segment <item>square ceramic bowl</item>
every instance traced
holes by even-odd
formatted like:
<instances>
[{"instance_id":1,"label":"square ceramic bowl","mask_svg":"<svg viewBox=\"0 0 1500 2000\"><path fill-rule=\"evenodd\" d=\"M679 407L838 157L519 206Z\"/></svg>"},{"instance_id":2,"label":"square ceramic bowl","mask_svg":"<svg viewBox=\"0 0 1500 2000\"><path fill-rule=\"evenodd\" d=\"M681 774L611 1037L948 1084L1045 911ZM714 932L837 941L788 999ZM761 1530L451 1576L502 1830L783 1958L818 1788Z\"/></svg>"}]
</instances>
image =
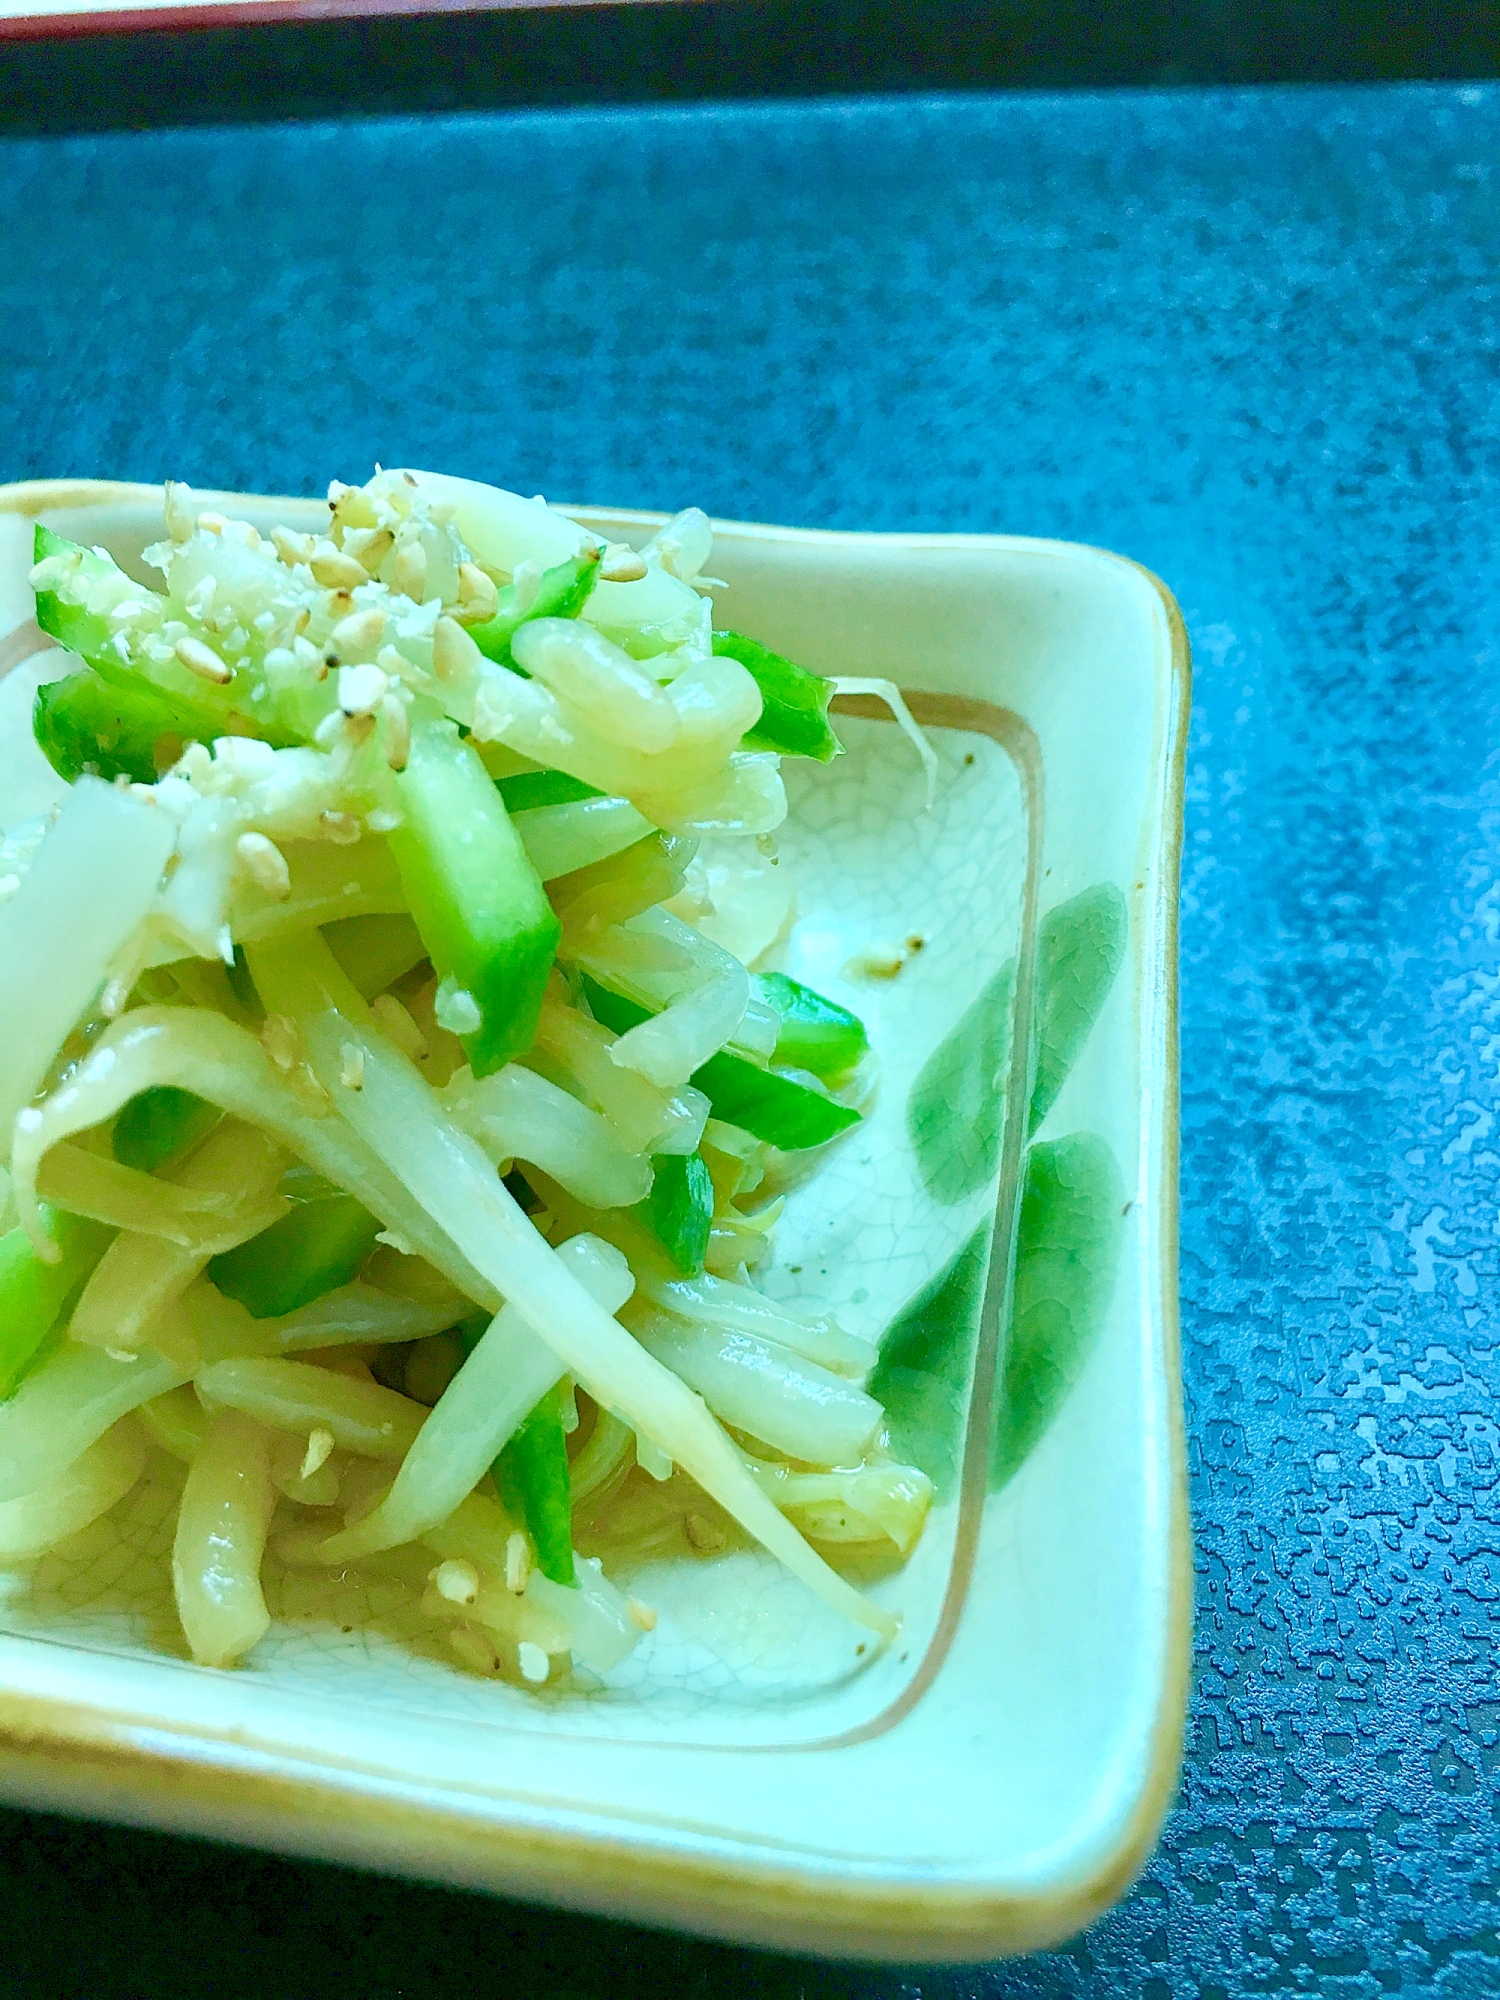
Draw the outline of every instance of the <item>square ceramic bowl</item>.
<instances>
[{"instance_id":1,"label":"square ceramic bowl","mask_svg":"<svg viewBox=\"0 0 1500 2000\"><path fill-rule=\"evenodd\" d=\"M0 1581L0 1791L19 1802L224 1837L788 1948L908 1961L983 1958L1040 1947L1079 1929L1124 1890L1150 1850L1176 1781L1191 1603L1177 1337L1175 930L1188 669L1182 622L1162 585L1131 562L1090 548L1027 539L814 533L729 523L717 527L718 617L821 671L895 679L938 746L942 778L930 810L911 745L870 705L845 698L847 755L829 768L789 765L784 856L799 875L798 921L779 963L863 1014L883 1066L876 1111L786 1209L768 1289L831 1304L850 1328L884 1340L877 1382L897 1447L933 1475L938 1503L912 1563L868 1583L904 1616L899 1641L872 1652L759 1553L664 1556L633 1585L660 1608L659 1627L615 1675L537 1694L465 1673L430 1647L399 1588L355 1575L319 1598L293 1573L267 1579L276 1623L243 1671L217 1674L188 1664L173 1630L166 1560L178 1474L162 1461L110 1515L60 1550ZM162 527L159 489L56 482L0 491L0 728L25 730L32 688L60 664L37 653L24 578L32 515L133 565ZM322 504L213 497L225 510L311 526ZM39 762L0 824L45 809L54 780ZM577 510L616 539L644 539L659 516Z\"/></svg>"}]
</instances>

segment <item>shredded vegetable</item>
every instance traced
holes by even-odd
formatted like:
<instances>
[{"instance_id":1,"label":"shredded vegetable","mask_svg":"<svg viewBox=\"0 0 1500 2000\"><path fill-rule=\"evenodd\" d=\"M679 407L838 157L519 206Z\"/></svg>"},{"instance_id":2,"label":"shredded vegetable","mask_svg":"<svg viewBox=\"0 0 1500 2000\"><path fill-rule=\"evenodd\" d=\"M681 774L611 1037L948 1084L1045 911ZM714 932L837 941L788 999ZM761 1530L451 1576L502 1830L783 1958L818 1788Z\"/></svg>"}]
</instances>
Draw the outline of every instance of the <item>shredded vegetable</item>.
<instances>
[{"instance_id":1,"label":"shredded vegetable","mask_svg":"<svg viewBox=\"0 0 1500 2000\"><path fill-rule=\"evenodd\" d=\"M774 1251L776 1162L831 1146L860 1123L872 1065L865 1026L846 1008L766 965L793 921L794 889L773 848L786 805L779 760L839 754L828 704L840 689L880 694L933 770L932 752L889 682L822 676L712 622L711 525L689 509L639 549L604 541L538 502L446 475L399 469L329 489L326 523L259 530L167 485L152 582L38 522L32 576L39 626L75 659L35 700L34 741L69 789L53 820L6 836L15 885L0 911L0 1108L8 1233L0 1236L0 1558L36 1555L118 1504L157 1454L184 1476L171 1563L176 1606L192 1657L216 1668L251 1662L270 1624L262 1568L269 1555L323 1573L415 1547L431 1565L422 1607L463 1667L537 1686L578 1667L607 1677L658 1622L577 1540L640 1490L702 1495L723 1533L685 1504L677 1530L696 1561L738 1531L853 1623L888 1641L900 1620L832 1560L850 1542L916 1547L932 1489L885 1449L885 1411L866 1386L875 1353L823 1311L774 1304L752 1275Z\"/></svg>"}]
</instances>

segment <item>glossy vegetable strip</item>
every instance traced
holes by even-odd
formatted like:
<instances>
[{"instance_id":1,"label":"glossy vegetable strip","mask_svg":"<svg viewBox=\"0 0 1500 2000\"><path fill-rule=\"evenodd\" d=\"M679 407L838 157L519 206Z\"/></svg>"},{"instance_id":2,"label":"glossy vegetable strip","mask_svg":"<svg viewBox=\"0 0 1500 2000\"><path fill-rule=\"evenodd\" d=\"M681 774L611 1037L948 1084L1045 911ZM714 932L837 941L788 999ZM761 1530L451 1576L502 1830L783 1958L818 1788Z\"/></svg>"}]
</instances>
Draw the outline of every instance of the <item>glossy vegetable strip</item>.
<instances>
[{"instance_id":1,"label":"glossy vegetable strip","mask_svg":"<svg viewBox=\"0 0 1500 2000\"><path fill-rule=\"evenodd\" d=\"M381 1033L317 937L289 946L256 949L249 954L257 986L271 1007L297 1020L314 1072L332 1094L352 1047L363 1062L362 1088L342 1091L339 1109L344 1119L442 1226L454 1250L539 1329L560 1363L597 1401L618 1410L830 1605L889 1639L899 1621L832 1570L790 1526L744 1471L731 1443L683 1381L656 1361L591 1297L507 1193L482 1151L443 1118L424 1079ZM17 1173L18 1206L24 1217L27 1190Z\"/></svg>"},{"instance_id":2,"label":"glossy vegetable strip","mask_svg":"<svg viewBox=\"0 0 1500 2000\"><path fill-rule=\"evenodd\" d=\"M828 705L835 691L833 682L815 674L755 641L728 630L713 633L713 653L735 659L748 670L762 693L762 717L742 739L747 749L773 751L827 762L842 753L842 746L828 722Z\"/></svg>"},{"instance_id":3,"label":"glossy vegetable strip","mask_svg":"<svg viewBox=\"0 0 1500 2000\"><path fill-rule=\"evenodd\" d=\"M152 1173L206 1134L219 1119L219 1111L191 1092L169 1086L144 1091L126 1105L115 1121L111 1140L114 1159L122 1165Z\"/></svg>"},{"instance_id":4,"label":"glossy vegetable strip","mask_svg":"<svg viewBox=\"0 0 1500 2000\"><path fill-rule=\"evenodd\" d=\"M118 694L132 720L132 736L138 738L149 725L148 718L170 709L171 723L157 724L153 736L164 727L207 744L227 732L232 713L236 730L287 746L297 739L283 731L254 723L237 709L196 700L184 692L163 690L119 656L109 618L70 601L74 592L43 588L35 591L37 626L80 657ZM123 576L112 559L76 544L38 523L34 539L35 562L61 557L73 565L79 579L94 580Z\"/></svg>"},{"instance_id":5,"label":"glossy vegetable strip","mask_svg":"<svg viewBox=\"0 0 1500 2000\"><path fill-rule=\"evenodd\" d=\"M714 1187L708 1168L698 1153L687 1155L659 1155L653 1162L655 1171L651 1194L641 1208L645 1219L666 1250L674 1268L686 1278L702 1274L710 1235L714 1205Z\"/></svg>"},{"instance_id":6,"label":"glossy vegetable strip","mask_svg":"<svg viewBox=\"0 0 1500 2000\"><path fill-rule=\"evenodd\" d=\"M348 1195L337 1194L299 1203L266 1230L210 1261L207 1275L219 1290L243 1305L255 1319L276 1318L292 1312L353 1279L373 1249L381 1224L363 1205Z\"/></svg>"},{"instance_id":7,"label":"glossy vegetable strip","mask_svg":"<svg viewBox=\"0 0 1500 2000\"><path fill-rule=\"evenodd\" d=\"M758 975L752 983L760 998L776 1011L780 1024L773 1059L787 1066L804 1069L829 1082L852 1070L867 1053L869 1045L864 1025L857 1016L810 988L780 973Z\"/></svg>"},{"instance_id":8,"label":"glossy vegetable strip","mask_svg":"<svg viewBox=\"0 0 1500 2000\"><path fill-rule=\"evenodd\" d=\"M530 1047L560 931L559 923L495 786L472 747L448 724L429 723L414 730L409 762L397 781L405 822L389 839L415 921L439 978L462 996L461 1009L475 1024L460 1036L475 1077L487 1076Z\"/></svg>"},{"instance_id":9,"label":"glossy vegetable strip","mask_svg":"<svg viewBox=\"0 0 1500 2000\"><path fill-rule=\"evenodd\" d=\"M43 1225L60 1252L57 1262L43 1262L23 1229L15 1228L0 1238L0 1400L12 1394L37 1356L71 1294L78 1290L104 1253L113 1233L102 1225L42 1205Z\"/></svg>"},{"instance_id":10,"label":"glossy vegetable strip","mask_svg":"<svg viewBox=\"0 0 1500 2000\"><path fill-rule=\"evenodd\" d=\"M521 594L513 584L500 591L497 613L483 624L469 627L469 634L487 658L520 674L510 644L523 624L537 618L577 618L591 593L598 575L600 551L592 549L544 571L534 596L522 609Z\"/></svg>"},{"instance_id":11,"label":"glossy vegetable strip","mask_svg":"<svg viewBox=\"0 0 1500 2000\"><path fill-rule=\"evenodd\" d=\"M533 1408L495 1461L494 1474L501 1499L511 1514L523 1520L535 1544L538 1568L555 1583L576 1587L577 1580L572 1541L570 1474L558 1392L554 1387Z\"/></svg>"},{"instance_id":12,"label":"glossy vegetable strip","mask_svg":"<svg viewBox=\"0 0 1500 2000\"><path fill-rule=\"evenodd\" d=\"M175 762L187 738L195 734L191 719L166 696L143 684L128 689L110 685L90 670L39 686L33 701L32 723L34 739L56 772L70 783L87 768L109 781L121 776L143 784L154 784L160 772Z\"/></svg>"},{"instance_id":13,"label":"glossy vegetable strip","mask_svg":"<svg viewBox=\"0 0 1500 2000\"><path fill-rule=\"evenodd\" d=\"M513 813L572 803L605 796L596 788L564 772L555 770L538 770L508 776L495 781L507 811Z\"/></svg>"},{"instance_id":14,"label":"glossy vegetable strip","mask_svg":"<svg viewBox=\"0 0 1500 2000\"><path fill-rule=\"evenodd\" d=\"M821 1145L859 1121L859 1113L774 1072L763 1070L737 1056L719 1053L694 1072L690 1082L710 1099L714 1115L783 1150L799 1150ZM646 1009L584 977L584 991L596 1019L620 1035L649 1017Z\"/></svg>"}]
</instances>

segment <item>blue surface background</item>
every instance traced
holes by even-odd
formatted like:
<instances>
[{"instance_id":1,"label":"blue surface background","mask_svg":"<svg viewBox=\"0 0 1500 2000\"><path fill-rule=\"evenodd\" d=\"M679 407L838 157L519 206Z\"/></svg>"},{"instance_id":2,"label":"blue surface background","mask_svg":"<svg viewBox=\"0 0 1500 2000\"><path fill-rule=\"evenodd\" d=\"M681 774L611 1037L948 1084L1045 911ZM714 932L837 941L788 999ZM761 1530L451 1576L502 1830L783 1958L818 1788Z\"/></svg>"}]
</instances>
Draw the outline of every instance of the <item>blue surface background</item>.
<instances>
[{"instance_id":1,"label":"blue surface background","mask_svg":"<svg viewBox=\"0 0 1500 2000\"><path fill-rule=\"evenodd\" d=\"M1500 86L920 100L525 115L0 144L0 396L4 477L67 472L302 490L407 459L567 497L847 528L1008 530L1106 543L1157 569L1182 600L1198 657L1183 895L1183 1294L1198 1580L1195 1692L1182 1797L1147 1876L1125 1905L1065 1951L1000 1969L902 1975L809 1966L161 1840L0 1817L0 1992L441 1994L510 1991L876 1996L1466 1995L1500 1991L1500 1612L1499 1128L1500 1014L1500 560Z\"/></svg>"}]
</instances>

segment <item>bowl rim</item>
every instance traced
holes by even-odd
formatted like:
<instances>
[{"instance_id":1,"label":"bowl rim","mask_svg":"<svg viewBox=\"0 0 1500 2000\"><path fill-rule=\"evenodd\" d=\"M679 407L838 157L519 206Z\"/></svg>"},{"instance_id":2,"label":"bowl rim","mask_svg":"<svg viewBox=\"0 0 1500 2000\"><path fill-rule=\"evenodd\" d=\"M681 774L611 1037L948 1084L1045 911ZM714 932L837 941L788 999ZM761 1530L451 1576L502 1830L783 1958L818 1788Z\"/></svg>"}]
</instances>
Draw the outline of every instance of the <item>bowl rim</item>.
<instances>
[{"instance_id":1,"label":"bowl rim","mask_svg":"<svg viewBox=\"0 0 1500 2000\"><path fill-rule=\"evenodd\" d=\"M1108 1851L1074 1874L1028 1888L971 1878L929 1879L897 1864L778 1862L750 1841L650 1843L578 1811L484 1818L454 1798L351 1768L293 1769L289 1752L137 1723L101 1705L0 1689L0 1789L13 1804L222 1839L766 1946L884 1962L966 1963L1043 1949L1083 1929L1123 1894L1148 1860L1175 1792L1183 1746L1190 1663L1193 1584L1178 1297L1180 1103L1178 933L1191 653L1182 613L1166 584L1142 563L1090 544L1015 535L810 529L713 518L714 532L774 544L997 552L1091 558L1133 572L1159 600L1168 640L1158 688L1165 734L1151 752L1162 817L1154 832L1154 925L1161 949L1145 967L1158 1003L1161 1061L1153 1312L1160 1329L1169 1470L1163 1672L1145 1770L1129 1814ZM0 514L36 515L50 510L157 500L160 484L60 477L0 485ZM672 517L662 512L566 504L554 509L591 527L654 530ZM309 505L308 497L193 489L200 502ZM66 1640L17 1639L48 1651Z\"/></svg>"}]
</instances>

